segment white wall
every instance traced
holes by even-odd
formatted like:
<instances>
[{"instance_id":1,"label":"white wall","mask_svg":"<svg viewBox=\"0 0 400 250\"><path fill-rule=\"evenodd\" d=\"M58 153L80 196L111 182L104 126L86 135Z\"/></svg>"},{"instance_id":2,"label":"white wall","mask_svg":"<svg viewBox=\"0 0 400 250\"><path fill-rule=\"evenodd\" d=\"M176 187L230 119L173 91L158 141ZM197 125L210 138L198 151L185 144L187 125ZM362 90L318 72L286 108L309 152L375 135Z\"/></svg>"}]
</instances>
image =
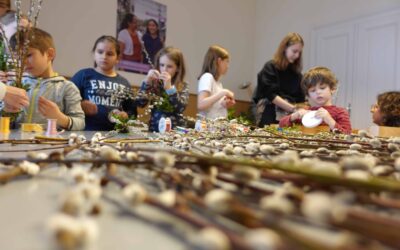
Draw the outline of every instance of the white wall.
<instances>
[{"instance_id":1,"label":"white wall","mask_svg":"<svg viewBox=\"0 0 400 250\"><path fill-rule=\"evenodd\" d=\"M400 0L157 0L167 6L167 45L172 45L181 49L185 55L188 72L187 79L190 84L190 91L196 94L197 82L197 77L200 71L204 55L209 45L218 44L227 48L231 54L231 61L229 73L222 79L224 85L235 92L238 99L245 100L249 99L246 91L237 89L240 84L247 81L251 81L256 85L256 75L266 61L270 59L283 36L290 31L300 32L305 40L304 65L306 70L309 66L311 31L314 28L370 14L400 6ZM58 53L55 63L56 70L65 75L71 75L81 68L92 66L91 50L95 39L104 34L116 35L116 12L117 0L49 0L43 2L43 7L39 19L39 27L48 31L54 36ZM139 85L144 76L136 74L120 72L135 85Z\"/></svg>"},{"instance_id":2,"label":"white wall","mask_svg":"<svg viewBox=\"0 0 400 250\"><path fill-rule=\"evenodd\" d=\"M223 84L235 92L238 99L248 99L247 91L237 89L240 84L253 79L254 59L255 52L254 48L255 0L157 0L159 2L167 5L167 37L166 44L180 48L184 54L188 70L187 80L190 84L190 92L197 93L197 77L200 72L205 52L211 44L218 44L226 48L231 53L231 63L229 72L222 80ZM54 65L59 74L72 75L81 68L93 66L91 51L93 44L98 37L104 34L116 35L116 14L117 0L50 0L43 2L42 11L39 18L39 27L51 33L55 40L57 51L57 57ZM145 75L120 72L135 85L140 85Z\"/></svg>"},{"instance_id":3,"label":"white wall","mask_svg":"<svg viewBox=\"0 0 400 250\"><path fill-rule=\"evenodd\" d=\"M256 15L255 56L255 68L253 74L253 81L256 82L256 75L266 61L271 59L281 39L289 32L295 32L300 33L305 41L304 60L304 71L311 66L309 62L310 53L311 31L315 28L360 17L365 16L382 11L400 7L400 0L256 0Z\"/></svg>"}]
</instances>

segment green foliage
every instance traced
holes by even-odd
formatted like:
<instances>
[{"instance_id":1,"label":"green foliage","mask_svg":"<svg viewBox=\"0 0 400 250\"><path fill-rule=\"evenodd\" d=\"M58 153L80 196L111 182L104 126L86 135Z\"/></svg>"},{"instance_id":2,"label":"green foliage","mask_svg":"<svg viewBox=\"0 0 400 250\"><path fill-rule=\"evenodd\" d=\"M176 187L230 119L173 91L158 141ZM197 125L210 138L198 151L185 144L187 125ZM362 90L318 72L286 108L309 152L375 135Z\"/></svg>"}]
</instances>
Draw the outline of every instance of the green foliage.
<instances>
[{"instance_id":1,"label":"green foliage","mask_svg":"<svg viewBox=\"0 0 400 250\"><path fill-rule=\"evenodd\" d=\"M113 119L114 117L115 123L114 130L121 133L127 133L129 132L128 128L129 126L129 122L130 120L134 120L137 118L133 115L130 117L121 117L120 115L116 114L112 114Z\"/></svg>"},{"instance_id":2,"label":"green foliage","mask_svg":"<svg viewBox=\"0 0 400 250\"><path fill-rule=\"evenodd\" d=\"M235 109L231 108L229 109L228 110L228 120L236 119L239 124L243 124L244 125L249 126L254 124L254 122L250 113L251 112L241 112L239 116L236 116L235 111Z\"/></svg>"},{"instance_id":3,"label":"green foliage","mask_svg":"<svg viewBox=\"0 0 400 250\"><path fill-rule=\"evenodd\" d=\"M161 94L161 98L155 101L158 103L155 106L158 110L171 113L174 109L171 103L170 103L168 94L164 91L162 91Z\"/></svg>"}]
</instances>

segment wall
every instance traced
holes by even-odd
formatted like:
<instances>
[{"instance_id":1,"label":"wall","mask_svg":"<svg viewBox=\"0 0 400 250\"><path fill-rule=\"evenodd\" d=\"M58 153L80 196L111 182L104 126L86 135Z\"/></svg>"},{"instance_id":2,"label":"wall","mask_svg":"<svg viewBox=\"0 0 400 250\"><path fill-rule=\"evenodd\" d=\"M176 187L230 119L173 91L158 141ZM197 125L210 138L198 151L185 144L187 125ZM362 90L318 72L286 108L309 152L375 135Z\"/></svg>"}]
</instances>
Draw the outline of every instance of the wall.
<instances>
[{"instance_id":1,"label":"wall","mask_svg":"<svg viewBox=\"0 0 400 250\"><path fill-rule=\"evenodd\" d=\"M396 0L301 0L256 0L256 15L255 52L256 50L253 77L253 81L256 82L256 74L262 67L264 63L272 57L281 39L289 32L296 32L300 33L305 41L304 60L304 69L310 68L310 52L311 32L314 28L322 26L368 15L382 11L400 7L400 1Z\"/></svg>"},{"instance_id":2,"label":"wall","mask_svg":"<svg viewBox=\"0 0 400 250\"><path fill-rule=\"evenodd\" d=\"M228 49L231 54L231 62L228 74L221 79L225 87L234 91L238 99L248 99L248 93L244 90L239 90L238 86L242 83L253 79L254 47L255 0L201 0L157 0L159 2L167 5L167 37L166 44L180 48L184 53L188 70L187 80L190 84L190 93L197 93L197 77L200 72L204 55L210 44L218 44ZM81 68L93 66L91 51L94 41L103 34L116 35L116 12L117 0L52 0L43 2L42 11L39 18L39 27L50 32L54 37L57 49L57 57L55 61L55 69L65 75L72 75ZM121 72L126 77L135 85L140 85L145 75Z\"/></svg>"}]
</instances>

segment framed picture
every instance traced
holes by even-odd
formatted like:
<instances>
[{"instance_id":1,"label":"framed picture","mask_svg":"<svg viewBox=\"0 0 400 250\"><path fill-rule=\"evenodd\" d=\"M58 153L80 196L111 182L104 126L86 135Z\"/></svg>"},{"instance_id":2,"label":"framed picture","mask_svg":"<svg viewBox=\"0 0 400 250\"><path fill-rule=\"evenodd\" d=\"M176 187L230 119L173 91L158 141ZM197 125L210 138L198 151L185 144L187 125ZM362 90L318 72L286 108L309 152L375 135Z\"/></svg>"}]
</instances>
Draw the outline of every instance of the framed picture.
<instances>
[{"instance_id":1,"label":"framed picture","mask_svg":"<svg viewBox=\"0 0 400 250\"><path fill-rule=\"evenodd\" d=\"M166 21L167 9L166 5L161 4L152 0L118 0L117 17L117 40L119 41L121 49L121 59L118 65L119 70L143 74L147 74L148 70L153 68L155 56L159 50L163 48L164 46L166 35Z\"/></svg>"}]
</instances>

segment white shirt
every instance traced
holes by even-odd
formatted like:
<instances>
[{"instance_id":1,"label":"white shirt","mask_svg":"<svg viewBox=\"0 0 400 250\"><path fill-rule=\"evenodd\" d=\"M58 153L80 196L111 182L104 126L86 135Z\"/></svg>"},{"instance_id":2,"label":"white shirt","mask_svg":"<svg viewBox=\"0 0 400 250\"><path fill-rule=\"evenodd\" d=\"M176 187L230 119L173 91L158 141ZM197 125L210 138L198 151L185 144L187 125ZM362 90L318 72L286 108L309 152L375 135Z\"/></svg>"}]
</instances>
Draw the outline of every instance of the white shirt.
<instances>
[{"instance_id":1,"label":"white shirt","mask_svg":"<svg viewBox=\"0 0 400 250\"><path fill-rule=\"evenodd\" d=\"M123 54L128 55L133 55L134 53L134 45L132 39L128 30L126 29L124 29L120 31L118 35L118 41L122 42L125 45L124 49ZM140 42L142 42L142 35L139 31L135 31L138 36Z\"/></svg>"},{"instance_id":2,"label":"white shirt","mask_svg":"<svg viewBox=\"0 0 400 250\"><path fill-rule=\"evenodd\" d=\"M204 73L200 78L198 84L198 93L205 91L210 93L210 96L214 95L220 92L223 88L222 83L215 80L211 73ZM217 101L208 109L204 111L199 112L200 114L209 119L213 119L222 117L226 118L228 113L226 108L222 106L222 102L224 97L222 97Z\"/></svg>"}]
</instances>

